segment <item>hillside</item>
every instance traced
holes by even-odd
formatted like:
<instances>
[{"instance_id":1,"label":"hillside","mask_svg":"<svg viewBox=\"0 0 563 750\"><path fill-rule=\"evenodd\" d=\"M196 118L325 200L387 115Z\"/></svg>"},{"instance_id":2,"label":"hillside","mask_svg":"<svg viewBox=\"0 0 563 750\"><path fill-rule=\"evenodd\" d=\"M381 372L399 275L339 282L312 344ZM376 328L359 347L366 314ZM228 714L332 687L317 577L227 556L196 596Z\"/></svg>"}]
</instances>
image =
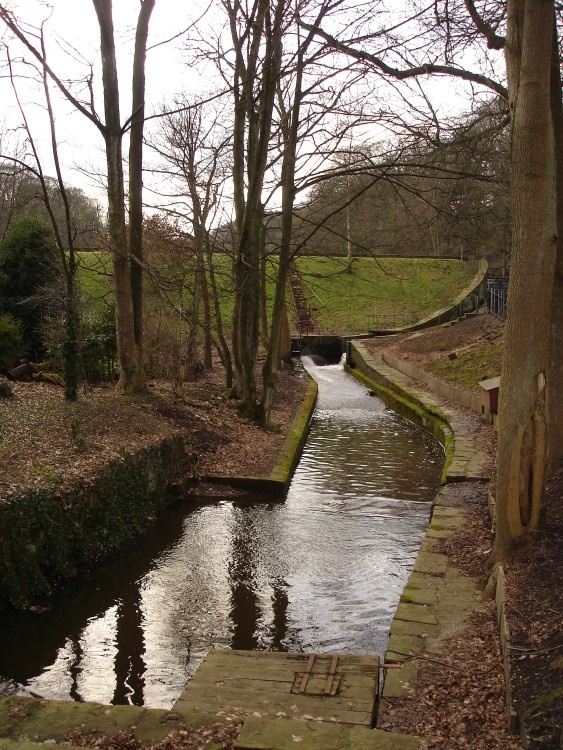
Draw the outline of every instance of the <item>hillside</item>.
<instances>
[{"instance_id":1,"label":"hillside","mask_svg":"<svg viewBox=\"0 0 563 750\"><path fill-rule=\"evenodd\" d=\"M300 275L303 292L310 307L317 333L354 334L365 332L374 327L375 316L392 316L421 319L450 304L477 274L478 263L453 260L418 258L355 258L352 265L352 272L348 274L346 257L299 257L296 263ZM378 324L386 328L383 317Z\"/></svg>"}]
</instances>

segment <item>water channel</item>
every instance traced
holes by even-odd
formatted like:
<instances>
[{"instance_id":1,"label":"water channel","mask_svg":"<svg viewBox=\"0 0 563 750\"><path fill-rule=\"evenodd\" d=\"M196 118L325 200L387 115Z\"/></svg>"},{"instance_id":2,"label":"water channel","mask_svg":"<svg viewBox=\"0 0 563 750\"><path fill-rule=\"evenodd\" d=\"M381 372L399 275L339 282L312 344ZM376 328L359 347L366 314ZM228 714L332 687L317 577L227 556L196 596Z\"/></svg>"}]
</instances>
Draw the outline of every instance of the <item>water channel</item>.
<instances>
[{"instance_id":1,"label":"water channel","mask_svg":"<svg viewBox=\"0 0 563 750\"><path fill-rule=\"evenodd\" d=\"M0 615L0 674L47 698L170 707L210 647L383 654L390 622L426 528L430 504L436 495L444 453L434 437L391 411L338 365L319 366L309 359L304 363L319 385L318 403L305 450L285 501L239 502L228 501L179 503L166 511L149 534L98 571L94 580L66 588L56 597L52 610L40 614L11 612Z\"/></svg>"}]
</instances>

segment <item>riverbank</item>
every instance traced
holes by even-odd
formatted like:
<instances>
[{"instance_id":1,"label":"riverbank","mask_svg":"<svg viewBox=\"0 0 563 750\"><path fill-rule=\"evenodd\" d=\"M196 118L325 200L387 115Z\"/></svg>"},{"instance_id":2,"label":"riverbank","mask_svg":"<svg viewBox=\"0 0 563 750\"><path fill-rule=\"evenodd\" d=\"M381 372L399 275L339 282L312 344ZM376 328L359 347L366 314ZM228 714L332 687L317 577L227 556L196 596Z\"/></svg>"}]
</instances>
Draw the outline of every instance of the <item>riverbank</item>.
<instances>
[{"instance_id":1,"label":"riverbank","mask_svg":"<svg viewBox=\"0 0 563 750\"><path fill-rule=\"evenodd\" d=\"M176 394L169 383L153 382L146 393L133 396L118 393L112 386L83 391L76 403L65 402L60 388L43 383L12 383L13 397L0 399L0 529L0 607L7 603L23 609L48 607L51 594L63 580L79 577L135 539L174 498L217 494L234 496L244 491L207 485L206 477L263 477L262 483L282 493L292 465L271 475L294 430L293 422L303 403L308 408L300 433L304 432L315 400L302 368L288 369L281 372L269 429L264 430L241 415L234 402L227 397L218 372L187 386L183 395ZM291 444L289 452L293 456L299 446Z\"/></svg>"},{"instance_id":2,"label":"riverbank","mask_svg":"<svg viewBox=\"0 0 563 750\"><path fill-rule=\"evenodd\" d=\"M222 474L230 476L268 476L274 468L293 420L304 398L308 382L302 369L286 368L280 372L269 425L266 431L240 414L236 402L227 397L219 368L206 374L193 383L185 383L183 394L177 395L168 381L151 381L145 393L134 395L120 393L111 385L83 388L76 403L65 402L61 388L45 383L9 383L14 398L0 398L0 504L24 487L40 488L56 486L62 490L72 485L76 478L94 474L101 466L127 452L133 452L179 435L185 442L186 471L183 478L195 484L207 476Z\"/></svg>"}]
</instances>

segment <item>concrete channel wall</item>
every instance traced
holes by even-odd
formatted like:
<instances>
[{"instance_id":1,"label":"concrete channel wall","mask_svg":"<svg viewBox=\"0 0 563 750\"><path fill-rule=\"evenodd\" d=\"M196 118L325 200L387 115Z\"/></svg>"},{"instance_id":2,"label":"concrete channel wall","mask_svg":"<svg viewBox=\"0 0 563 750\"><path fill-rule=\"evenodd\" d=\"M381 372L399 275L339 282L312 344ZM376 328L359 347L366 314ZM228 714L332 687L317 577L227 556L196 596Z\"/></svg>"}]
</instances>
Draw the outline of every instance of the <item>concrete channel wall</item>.
<instances>
[{"instance_id":1,"label":"concrete channel wall","mask_svg":"<svg viewBox=\"0 0 563 750\"><path fill-rule=\"evenodd\" d=\"M79 576L96 564L104 560L147 528L154 520L159 511L175 499L167 491L175 479L187 470L190 464L183 439L179 434L131 453L124 453L100 466L91 477L81 477L63 489L56 486L22 488L0 504L0 610L8 603L23 608L48 599L61 581Z\"/></svg>"},{"instance_id":2,"label":"concrete channel wall","mask_svg":"<svg viewBox=\"0 0 563 750\"><path fill-rule=\"evenodd\" d=\"M182 435L177 435L135 452L127 452L101 466L92 476L79 478L69 487L63 490L56 486L44 488L23 488L0 505L0 610L9 604L24 608L49 598L59 583L67 579L78 578L91 566L99 564L150 526L160 511L185 493L194 480L181 480L191 466ZM281 496L286 492L306 441L317 398L317 383L310 379L305 397L289 430L277 463L269 477L205 477L210 482Z\"/></svg>"},{"instance_id":3,"label":"concrete channel wall","mask_svg":"<svg viewBox=\"0 0 563 750\"><path fill-rule=\"evenodd\" d=\"M277 495L282 495L286 493L308 436L310 425L316 404L318 389L317 382L309 378L309 383L305 396L289 430L277 462L269 477L245 476L227 476L220 475L206 476L204 481L224 486L228 486L249 491L270 493Z\"/></svg>"},{"instance_id":4,"label":"concrete channel wall","mask_svg":"<svg viewBox=\"0 0 563 750\"><path fill-rule=\"evenodd\" d=\"M474 613L482 611L482 595L478 581L457 570L446 555L436 551L435 544L457 532L465 524L465 511L451 501L456 491L456 482L481 482L476 492L486 492L490 481L487 457L481 450L474 437L475 430L451 408L437 403L433 394L417 390L413 380L425 383L436 393L450 402L466 406L481 414L471 397L466 400L460 392L383 353L373 354L360 342L349 342L347 354L348 369L351 373L376 389L378 395L394 410L399 404L399 411L423 426L425 409L436 436L440 431L445 438L446 460L442 484L430 513L429 524L411 575L403 591L391 625L385 661L398 663L401 668L389 670L385 675L380 704L378 723L385 717L388 700L408 696L416 687L419 668L412 658L428 650L436 656L447 644L453 633L462 631ZM506 691L507 724L510 732L517 733L519 720L512 699L511 689L509 632L505 616L506 594L502 567L498 572L496 592L497 622L501 642Z\"/></svg>"},{"instance_id":5,"label":"concrete channel wall","mask_svg":"<svg viewBox=\"0 0 563 750\"><path fill-rule=\"evenodd\" d=\"M433 392L451 402L471 409L480 415L483 412L480 398L474 394L470 394L445 383L429 375L410 364L397 359L386 352L382 352L382 357L383 361L390 366L406 375L414 380L425 383L431 388Z\"/></svg>"}]
</instances>

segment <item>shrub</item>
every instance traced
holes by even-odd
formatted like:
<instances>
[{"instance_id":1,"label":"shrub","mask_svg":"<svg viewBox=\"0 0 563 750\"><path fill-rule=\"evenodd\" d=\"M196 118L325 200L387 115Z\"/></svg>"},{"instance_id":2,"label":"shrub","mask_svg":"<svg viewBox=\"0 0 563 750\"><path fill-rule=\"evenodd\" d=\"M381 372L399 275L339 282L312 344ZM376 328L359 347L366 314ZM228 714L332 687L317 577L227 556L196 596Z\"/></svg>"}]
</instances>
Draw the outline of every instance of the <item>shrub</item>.
<instances>
[{"instance_id":1,"label":"shrub","mask_svg":"<svg viewBox=\"0 0 563 750\"><path fill-rule=\"evenodd\" d=\"M83 375L86 381L90 383L110 381L115 378L117 371L117 344L115 324L115 307L108 305L98 311L91 312L83 316L81 327L81 355Z\"/></svg>"},{"instance_id":2,"label":"shrub","mask_svg":"<svg viewBox=\"0 0 563 750\"><path fill-rule=\"evenodd\" d=\"M14 397L14 392L9 383L4 380L0 380L0 399L10 399Z\"/></svg>"},{"instance_id":3,"label":"shrub","mask_svg":"<svg viewBox=\"0 0 563 750\"><path fill-rule=\"evenodd\" d=\"M52 231L47 223L38 217L21 216L14 219L0 242L0 313L8 313L21 321L23 338L27 355L36 362L44 358L46 351L43 334L43 322L53 305L53 291L61 277L61 267L57 262L55 245Z\"/></svg>"},{"instance_id":4,"label":"shrub","mask_svg":"<svg viewBox=\"0 0 563 750\"><path fill-rule=\"evenodd\" d=\"M24 353L24 346L21 327L21 324L9 314L2 314L0 317L0 371L9 370Z\"/></svg>"}]
</instances>

